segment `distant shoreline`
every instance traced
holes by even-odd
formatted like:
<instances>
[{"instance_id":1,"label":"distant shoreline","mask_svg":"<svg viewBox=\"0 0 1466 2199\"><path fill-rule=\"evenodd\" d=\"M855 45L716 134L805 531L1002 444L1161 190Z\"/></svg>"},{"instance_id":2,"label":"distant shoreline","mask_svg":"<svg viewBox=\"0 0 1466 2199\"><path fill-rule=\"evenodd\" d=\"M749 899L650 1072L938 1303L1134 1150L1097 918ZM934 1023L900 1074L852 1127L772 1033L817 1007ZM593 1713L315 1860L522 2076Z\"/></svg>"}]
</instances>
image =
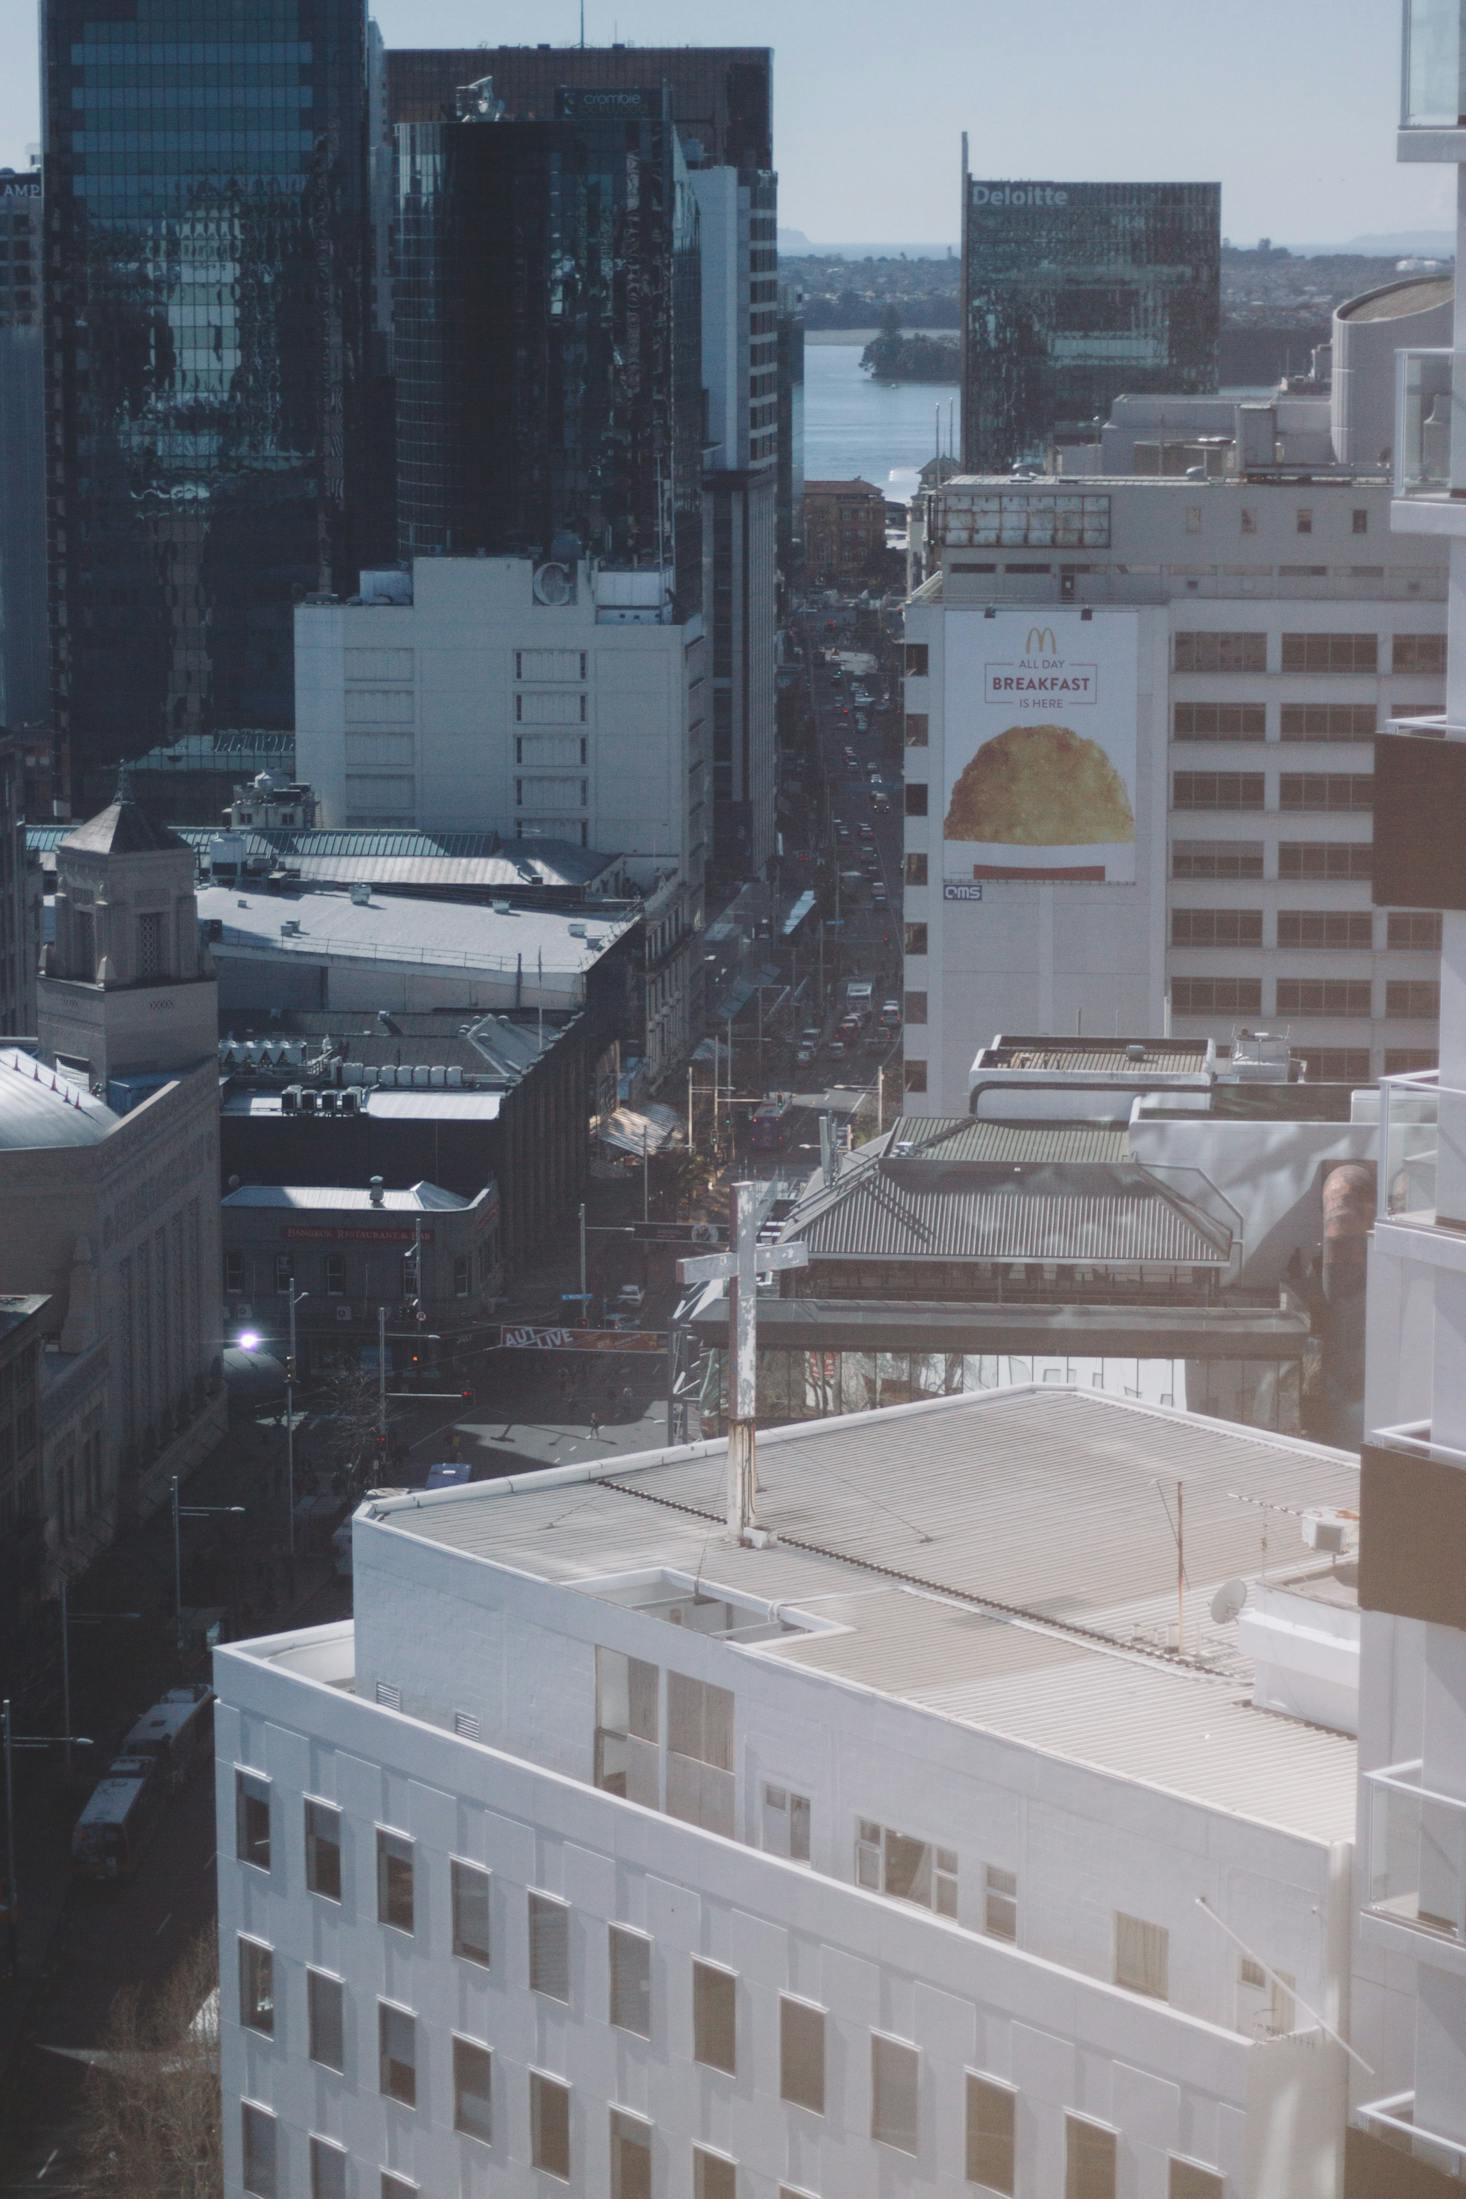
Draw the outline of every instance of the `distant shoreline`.
<instances>
[{"instance_id":1,"label":"distant shoreline","mask_svg":"<svg viewBox=\"0 0 1466 2199\"><path fill-rule=\"evenodd\" d=\"M806 348L818 346L856 346L863 348L882 332L873 326L861 329L806 329L804 339ZM937 338L955 339L958 332L952 329L905 328L899 332L904 335L925 335Z\"/></svg>"}]
</instances>

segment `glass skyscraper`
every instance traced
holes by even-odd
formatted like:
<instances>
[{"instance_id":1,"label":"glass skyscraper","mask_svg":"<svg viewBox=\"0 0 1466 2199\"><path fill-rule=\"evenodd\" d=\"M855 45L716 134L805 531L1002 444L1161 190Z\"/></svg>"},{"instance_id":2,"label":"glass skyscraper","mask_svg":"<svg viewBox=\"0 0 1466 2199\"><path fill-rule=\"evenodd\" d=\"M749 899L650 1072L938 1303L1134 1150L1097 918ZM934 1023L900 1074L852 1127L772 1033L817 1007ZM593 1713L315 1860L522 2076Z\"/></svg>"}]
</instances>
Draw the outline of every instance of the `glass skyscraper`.
<instances>
[{"instance_id":1,"label":"glass skyscraper","mask_svg":"<svg viewBox=\"0 0 1466 2199\"><path fill-rule=\"evenodd\" d=\"M61 770L77 808L109 798L117 760L183 738L239 726L289 728L293 722L292 617L296 600L351 575L368 266L366 0L43 0L49 537L53 716Z\"/></svg>"},{"instance_id":2,"label":"glass skyscraper","mask_svg":"<svg viewBox=\"0 0 1466 2199\"><path fill-rule=\"evenodd\" d=\"M700 608L702 558L700 309L697 211L664 89L561 90L555 121L479 118L399 126L396 303L399 550L404 559L440 551L550 556L571 541L613 567L675 569L679 615Z\"/></svg>"},{"instance_id":3,"label":"glass skyscraper","mask_svg":"<svg viewBox=\"0 0 1466 2199\"><path fill-rule=\"evenodd\" d=\"M1018 459L1039 456L1050 432L1103 417L1122 393L1203 393L1216 389L1220 317L1220 185L1205 183L1097 183L993 182L964 175L962 392L964 467L978 473L1004 472Z\"/></svg>"}]
</instances>

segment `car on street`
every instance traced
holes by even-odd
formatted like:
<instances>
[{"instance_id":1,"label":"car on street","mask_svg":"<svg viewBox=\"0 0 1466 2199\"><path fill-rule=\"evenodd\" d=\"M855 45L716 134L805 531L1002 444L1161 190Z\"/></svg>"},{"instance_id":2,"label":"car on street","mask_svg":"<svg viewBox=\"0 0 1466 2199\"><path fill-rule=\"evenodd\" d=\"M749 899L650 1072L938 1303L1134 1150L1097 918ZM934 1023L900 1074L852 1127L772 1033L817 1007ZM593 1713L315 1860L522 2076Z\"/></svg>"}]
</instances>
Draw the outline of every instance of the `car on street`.
<instances>
[{"instance_id":1,"label":"car on street","mask_svg":"<svg viewBox=\"0 0 1466 2199\"><path fill-rule=\"evenodd\" d=\"M886 814L890 812L891 805L889 797L884 791L877 790L872 793L872 809L879 814Z\"/></svg>"},{"instance_id":2,"label":"car on street","mask_svg":"<svg viewBox=\"0 0 1466 2199\"><path fill-rule=\"evenodd\" d=\"M857 711L855 718L855 726L857 734L867 734L869 730L869 717L862 711Z\"/></svg>"},{"instance_id":3,"label":"car on street","mask_svg":"<svg viewBox=\"0 0 1466 2199\"><path fill-rule=\"evenodd\" d=\"M837 842L848 843L851 838L850 828L842 822L835 825L835 835Z\"/></svg>"},{"instance_id":4,"label":"car on street","mask_svg":"<svg viewBox=\"0 0 1466 2199\"><path fill-rule=\"evenodd\" d=\"M887 1029L898 1029L902 1020L900 1002L895 998L884 1001L880 1013L880 1023Z\"/></svg>"},{"instance_id":5,"label":"car on street","mask_svg":"<svg viewBox=\"0 0 1466 2199\"><path fill-rule=\"evenodd\" d=\"M873 889L871 898L874 906L882 908L888 906L888 897L884 884L878 882Z\"/></svg>"},{"instance_id":6,"label":"car on street","mask_svg":"<svg viewBox=\"0 0 1466 2199\"><path fill-rule=\"evenodd\" d=\"M806 1066L814 1060L817 1050L817 1045L801 1040L796 1053L796 1061L799 1066Z\"/></svg>"},{"instance_id":7,"label":"car on street","mask_svg":"<svg viewBox=\"0 0 1466 2199\"><path fill-rule=\"evenodd\" d=\"M859 838L866 843L874 840L874 827L867 821L862 821L858 828Z\"/></svg>"},{"instance_id":8,"label":"car on street","mask_svg":"<svg viewBox=\"0 0 1466 2199\"><path fill-rule=\"evenodd\" d=\"M615 1303L617 1310L624 1313L637 1314L641 1312L644 1300L644 1292L641 1286L634 1283L624 1283L618 1290Z\"/></svg>"},{"instance_id":9,"label":"car on street","mask_svg":"<svg viewBox=\"0 0 1466 2199\"><path fill-rule=\"evenodd\" d=\"M845 1041L837 1036L831 1039L826 1050L830 1060L843 1060L847 1052L847 1047Z\"/></svg>"}]
</instances>

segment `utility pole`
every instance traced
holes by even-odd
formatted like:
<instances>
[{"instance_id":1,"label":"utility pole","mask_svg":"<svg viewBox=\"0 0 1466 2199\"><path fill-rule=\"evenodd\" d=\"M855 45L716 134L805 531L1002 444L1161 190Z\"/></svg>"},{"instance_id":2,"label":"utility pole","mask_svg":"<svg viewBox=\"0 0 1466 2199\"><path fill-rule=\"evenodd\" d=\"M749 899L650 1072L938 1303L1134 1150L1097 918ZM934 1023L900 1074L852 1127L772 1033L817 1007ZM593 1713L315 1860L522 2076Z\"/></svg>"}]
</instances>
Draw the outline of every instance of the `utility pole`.
<instances>
[{"instance_id":1,"label":"utility pole","mask_svg":"<svg viewBox=\"0 0 1466 2199\"><path fill-rule=\"evenodd\" d=\"M643 1221L649 1220L649 1154L648 1127L644 1124L642 1135L642 1165Z\"/></svg>"},{"instance_id":2,"label":"utility pole","mask_svg":"<svg viewBox=\"0 0 1466 2199\"><path fill-rule=\"evenodd\" d=\"M386 1464L388 1425L387 1368L386 1313L385 1305L380 1305L378 1313L378 1423L379 1447L382 1465Z\"/></svg>"},{"instance_id":3,"label":"utility pole","mask_svg":"<svg viewBox=\"0 0 1466 2199\"><path fill-rule=\"evenodd\" d=\"M694 1149L694 1067L689 1063L687 1075L687 1145L690 1156Z\"/></svg>"},{"instance_id":4,"label":"utility pole","mask_svg":"<svg viewBox=\"0 0 1466 2199\"><path fill-rule=\"evenodd\" d=\"M579 1205L579 1257L580 1325L587 1325L588 1316L586 1202L581 1201Z\"/></svg>"},{"instance_id":5,"label":"utility pole","mask_svg":"<svg viewBox=\"0 0 1466 2199\"><path fill-rule=\"evenodd\" d=\"M292 1275L288 1305L289 1333L286 1363L287 1499L288 1507L288 1554L293 1564L295 1556L295 1430L294 1397L297 1345L296 1310L298 1303L310 1295L305 1291L296 1292Z\"/></svg>"}]
</instances>

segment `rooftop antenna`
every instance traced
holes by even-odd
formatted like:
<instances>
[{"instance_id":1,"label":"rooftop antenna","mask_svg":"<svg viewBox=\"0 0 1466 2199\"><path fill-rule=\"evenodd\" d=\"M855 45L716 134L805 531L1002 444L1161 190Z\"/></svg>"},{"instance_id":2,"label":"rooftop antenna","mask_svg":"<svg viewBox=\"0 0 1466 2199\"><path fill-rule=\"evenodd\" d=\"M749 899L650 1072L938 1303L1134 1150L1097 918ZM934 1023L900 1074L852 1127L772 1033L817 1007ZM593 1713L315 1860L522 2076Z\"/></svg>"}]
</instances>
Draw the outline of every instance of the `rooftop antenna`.
<instances>
[{"instance_id":1,"label":"rooftop antenna","mask_svg":"<svg viewBox=\"0 0 1466 2199\"><path fill-rule=\"evenodd\" d=\"M579 43L582 51L585 47L586 42L585 29L585 0L580 0L579 18L580 26L580 32Z\"/></svg>"},{"instance_id":2,"label":"rooftop antenna","mask_svg":"<svg viewBox=\"0 0 1466 2199\"><path fill-rule=\"evenodd\" d=\"M114 800L119 804L132 800L131 775L130 766L127 759L119 760L116 790Z\"/></svg>"}]
</instances>

